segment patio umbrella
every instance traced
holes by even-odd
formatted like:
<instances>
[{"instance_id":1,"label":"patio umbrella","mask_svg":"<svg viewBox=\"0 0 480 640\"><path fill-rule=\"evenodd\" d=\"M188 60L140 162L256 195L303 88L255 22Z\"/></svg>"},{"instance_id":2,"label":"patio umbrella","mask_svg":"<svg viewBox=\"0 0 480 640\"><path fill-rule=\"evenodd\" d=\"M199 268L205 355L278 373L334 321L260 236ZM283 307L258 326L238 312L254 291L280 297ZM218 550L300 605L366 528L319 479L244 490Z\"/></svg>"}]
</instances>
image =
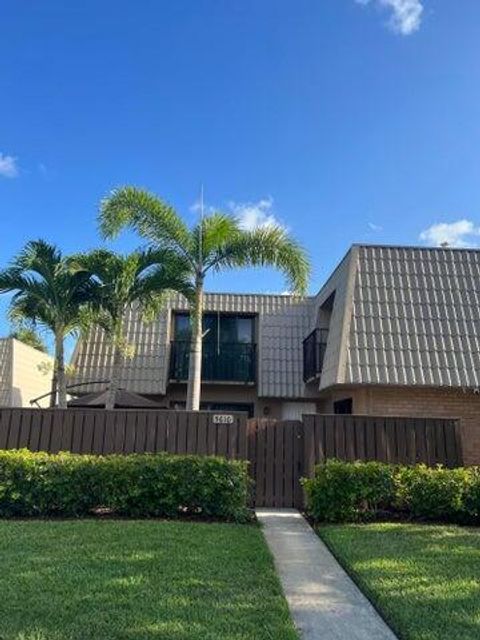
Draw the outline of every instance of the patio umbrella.
<instances>
[{"instance_id":1,"label":"patio umbrella","mask_svg":"<svg viewBox=\"0 0 480 640\"><path fill-rule=\"evenodd\" d=\"M139 394L123 389L116 390L115 405L116 408L140 408L163 409L167 408L158 403ZM106 403L107 393L107 389L100 391L86 394L68 402L68 407L77 408L83 407L84 408L104 408Z\"/></svg>"}]
</instances>

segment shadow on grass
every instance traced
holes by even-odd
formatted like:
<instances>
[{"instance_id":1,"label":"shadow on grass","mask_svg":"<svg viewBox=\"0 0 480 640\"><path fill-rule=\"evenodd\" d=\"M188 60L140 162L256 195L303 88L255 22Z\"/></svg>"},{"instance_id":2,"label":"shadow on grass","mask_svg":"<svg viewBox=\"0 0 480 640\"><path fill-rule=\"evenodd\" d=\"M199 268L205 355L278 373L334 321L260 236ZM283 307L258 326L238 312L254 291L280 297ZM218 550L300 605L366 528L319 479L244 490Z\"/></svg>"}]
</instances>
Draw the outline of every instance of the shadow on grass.
<instances>
[{"instance_id":1,"label":"shadow on grass","mask_svg":"<svg viewBox=\"0 0 480 640\"><path fill-rule=\"evenodd\" d=\"M283 640L297 639L268 551L259 528L245 525L233 525L167 522L80 522L0 522L0 640L148 640L173 639L196 640L277 638Z\"/></svg>"},{"instance_id":2,"label":"shadow on grass","mask_svg":"<svg viewBox=\"0 0 480 640\"><path fill-rule=\"evenodd\" d=\"M382 523L367 525L326 526L319 529L320 534L342 564L376 605L401 637L407 640L450 640L457 638L464 640L478 640L480 633L480 530L452 526L397 524Z\"/></svg>"}]
</instances>

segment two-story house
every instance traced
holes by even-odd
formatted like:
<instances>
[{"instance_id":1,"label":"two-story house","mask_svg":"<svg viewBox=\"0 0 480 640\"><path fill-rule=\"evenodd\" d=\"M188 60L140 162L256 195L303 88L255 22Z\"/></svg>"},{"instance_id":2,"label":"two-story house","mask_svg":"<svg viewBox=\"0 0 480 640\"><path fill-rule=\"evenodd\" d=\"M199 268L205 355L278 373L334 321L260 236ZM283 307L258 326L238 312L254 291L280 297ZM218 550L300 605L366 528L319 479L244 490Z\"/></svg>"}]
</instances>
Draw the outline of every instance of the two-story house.
<instances>
[{"instance_id":1,"label":"two-story house","mask_svg":"<svg viewBox=\"0 0 480 640\"><path fill-rule=\"evenodd\" d=\"M274 295L207 294L206 299L202 400L204 408L247 410L251 415L294 419L306 412L462 417L467 462L480 460L480 250L353 245L316 296L305 298ZM125 363L121 384L127 389L158 400L166 407L183 407L185 402L190 330L187 307L182 297L173 297L155 322L145 325L133 311L126 320L127 338L135 347L135 355ZM73 360L79 381L106 380L110 374L111 354L99 329L77 345Z\"/></svg>"},{"instance_id":2,"label":"two-story house","mask_svg":"<svg viewBox=\"0 0 480 640\"><path fill-rule=\"evenodd\" d=\"M280 295L215 294L205 296L203 360L202 409L245 410L251 415L256 415L283 418L300 416L302 412L315 411L315 403L306 399L303 376L302 341L309 328L312 300ZM121 387L145 395L170 408L185 406L190 340L190 323L186 301L180 296L173 296L155 322L145 324L133 310L125 322L127 341L134 346L134 357L126 359L121 378ZM78 344L73 357L77 382L104 380L110 376L111 354L100 329L91 332L87 340ZM81 390L86 392L98 389L100 385L92 385Z\"/></svg>"}]
</instances>

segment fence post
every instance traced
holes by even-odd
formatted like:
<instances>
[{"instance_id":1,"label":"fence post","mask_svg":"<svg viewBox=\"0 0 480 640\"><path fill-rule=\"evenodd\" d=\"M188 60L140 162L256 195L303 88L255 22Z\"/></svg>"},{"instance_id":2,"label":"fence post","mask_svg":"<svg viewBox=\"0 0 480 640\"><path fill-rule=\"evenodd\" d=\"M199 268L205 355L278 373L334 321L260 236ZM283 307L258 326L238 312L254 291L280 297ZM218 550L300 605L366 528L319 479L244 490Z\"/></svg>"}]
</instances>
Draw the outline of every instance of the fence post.
<instances>
[{"instance_id":1,"label":"fence post","mask_svg":"<svg viewBox=\"0 0 480 640\"><path fill-rule=\"evenodd\" d=\"M304 477L312 477L315 464L315 440L314 436L315 426L315 416L306 414L302 416L304 446L303 447L303 469Z\"/></svg>"},{"instance_id":2,"label":"fence post","mask_svg":"<svg viewBox=\"0 0 480 640\"><path fill-rule=\"evenodd\" d=\"M297 465L296 474L296 479L294 491L295 506L302 509L304 506L304 492L303 487L300 482L301 478L306 476L305 463L305 434L304 423L298 420L295 424L295 433L297 445L297 454L295 457L295 464Z\"/></svg>"},{"instance_id":3,"label":"fence post","mask_svg":"<svg viewBox=\"0 0 480 640\"><path fill-rule=\"evenodd\" d=\"M461 420L458 419L453 421L453 427L455 436L456 450L457 455L456 460L454 466L464 466L463 449L463 433L462 424Z\"/></svg>"}]
</instances>

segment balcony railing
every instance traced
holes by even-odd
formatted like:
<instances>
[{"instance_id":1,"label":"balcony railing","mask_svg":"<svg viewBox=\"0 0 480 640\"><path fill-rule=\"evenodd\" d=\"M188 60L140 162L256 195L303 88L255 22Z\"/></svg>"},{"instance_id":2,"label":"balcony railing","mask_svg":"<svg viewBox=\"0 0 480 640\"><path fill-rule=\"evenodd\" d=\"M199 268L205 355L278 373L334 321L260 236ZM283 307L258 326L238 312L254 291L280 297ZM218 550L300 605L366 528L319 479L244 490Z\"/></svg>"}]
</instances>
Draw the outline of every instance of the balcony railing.
<instances>
[{"instance_id":1,"label":"balcony railing","mask_svg":"<svg viewBox=\"0 0 480 640\"><path fill-rule=\"evenodd\" d=\"M305 382L310 381L319 376L322 370L325 353L327 344L328 330L324 329L315 329L303 342L303 378Z\"/></svg>"},{"instance_id":2,"label":"balcony railing","mask_svg":"<svg viewBox=\"0 0 480 640\"><path fill-rule=\"evenodd\" d=\"M242 382L249 383L254 382L256 378L256 345L251 343L214 343L204 342L202 356L202 381L211 381ZM171 345L170 358L170 380L183 381L188 380L188 372L190 348L190 341L172 341Z\"/></svg>"}]
</instances>

